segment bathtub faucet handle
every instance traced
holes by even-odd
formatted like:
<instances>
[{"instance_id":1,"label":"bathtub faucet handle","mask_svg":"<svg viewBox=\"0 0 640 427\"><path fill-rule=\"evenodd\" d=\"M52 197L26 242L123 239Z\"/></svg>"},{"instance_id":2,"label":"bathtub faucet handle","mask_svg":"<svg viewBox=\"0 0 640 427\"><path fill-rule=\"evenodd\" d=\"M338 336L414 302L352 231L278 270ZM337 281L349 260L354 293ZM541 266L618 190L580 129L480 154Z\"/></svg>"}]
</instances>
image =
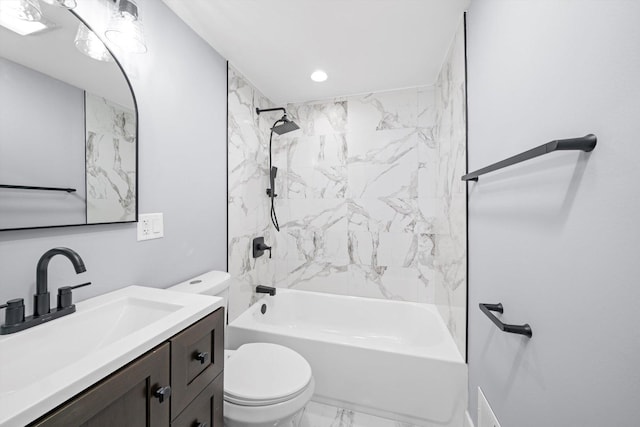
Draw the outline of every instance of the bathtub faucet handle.
<instances>
[{"instance_id":1,"label":"bathtub faucet handle","mask_svg":"<svg viewBox=\"0 0 640 427\"><path fill-rule=\"evenodd\" d=\"M253 239L253 258L257 258L263 255L264 251L267 250L269 251L269 257L271 260L272 254L272 247L265 244L264 241L264 237L258 237Z\"/></svg>"},{"instance_id":2,"label":"bathtub faucet handle","mask_svg":"<svg viewBox=\"0 0 640 427\"><path fill-rule=\"evenodd\" d=\"M270 246L264 245L262 247L263 250L268 250L269 252L269 259L273 258L272 257L272 248Z\"/></svg>"}]
</instances>

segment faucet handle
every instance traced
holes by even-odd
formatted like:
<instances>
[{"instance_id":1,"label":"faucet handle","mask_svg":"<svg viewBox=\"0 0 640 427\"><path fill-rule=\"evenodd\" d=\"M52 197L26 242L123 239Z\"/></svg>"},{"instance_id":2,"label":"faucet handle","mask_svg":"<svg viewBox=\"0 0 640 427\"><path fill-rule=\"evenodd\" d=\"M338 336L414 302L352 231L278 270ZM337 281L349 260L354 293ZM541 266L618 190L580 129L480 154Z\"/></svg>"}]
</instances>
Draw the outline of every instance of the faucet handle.
<instances>
[{"instance_id":1,"label":"faucet handle","mask_svg":"<svg viewBox=\"0 0 640 427\"><path fill-rule=\"evenodd\" d=\"M273 257L271 256L272 248L266 244L264 242L264 237L260 236L253 239L252 245L253 247L253 253L252 251L253 258L257 258L263 255L264 251L267 250L269 251L269 258Z\"/></svg>"},{"instance_id":2,"label":"faucet handle","mask_svg":"<svg viewBox=\"0 0 640 427\"><path fill-rule=\"evenodd\" d=\"M86 286L91 285L91 282L87 282L85 283L73 286L66 286L58 288L57 305L58 310L67 308L72 305L72 290L75 289Z\"/></svg>"},{"instance_id":3,"label":"faucet handle","mask_svg":"<svg viewBox=\"0 0 640 427\"><path fill-rule=\"evenodd\" d=\"M21 298L17 299L8 300L6 304L0 305L0 309L6 308L5 326L10 326L22 323L25 319L24 312L24 299Z\"/></svg>"},{"instance_id":4,"label":"faucet handle","mask_svg":"<svg viewBox=\"0 0 640 427\"><path fill-rule=\"evenodd\" d=\"M92 284L92 282L88 282L77 285L66 287L64 288L70 288L71 290L76 289L78 288L87 286Z\"/></svg>"}]
</instances>

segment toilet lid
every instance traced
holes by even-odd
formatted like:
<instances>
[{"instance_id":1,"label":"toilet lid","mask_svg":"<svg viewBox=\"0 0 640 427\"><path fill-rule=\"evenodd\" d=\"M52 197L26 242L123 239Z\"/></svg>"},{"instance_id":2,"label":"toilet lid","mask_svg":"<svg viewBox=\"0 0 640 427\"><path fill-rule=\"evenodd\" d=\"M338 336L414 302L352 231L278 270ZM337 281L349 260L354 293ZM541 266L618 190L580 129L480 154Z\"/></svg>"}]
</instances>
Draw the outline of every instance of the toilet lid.
<instances>
[{"instance_id":1,"label":"toilet lid","mask_svg":"<svg viewBox=\"0 0 640 427\"><path fill-rule=\"evenodd\" d=\"M306 360L296 352L286 347L274 344L264 343L243 344L225 361L224 374L224 397L228 402L246 406L259 406L279 403L290 399L302 393L311 381L312 374L310 366Z\"/></svg>"}]
</instances>

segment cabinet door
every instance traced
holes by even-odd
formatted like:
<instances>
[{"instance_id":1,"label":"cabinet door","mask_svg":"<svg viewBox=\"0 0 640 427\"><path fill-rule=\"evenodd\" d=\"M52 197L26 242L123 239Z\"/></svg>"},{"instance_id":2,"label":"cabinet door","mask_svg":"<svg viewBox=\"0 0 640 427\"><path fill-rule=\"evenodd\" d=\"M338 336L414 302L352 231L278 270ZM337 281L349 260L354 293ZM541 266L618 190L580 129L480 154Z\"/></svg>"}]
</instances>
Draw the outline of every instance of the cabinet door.
<instances>
[{"instance_id":1,"label":"cabinet door","mask_svg":"<svg viewBox=\"0 0 640 427\"><path fill-rule=\"evenodd\" d=\"M171 374L173 392L171 402L171 416L174 420L222 371L224 363L224 309L220 308L175 336L171 340Z\"/></svg>"},{"instance_id":2,"label":"cabinet door","mask_svg":"<svg viewBox=\"0 0 640 427\"><path fill-rule=\"evenodd\" d=\"M217 378L206 387L194 401L190 403L184 411L171 423L171 427L223 427L223 374L219 374Z\"/></svg>"},{"instance_id":3,"label":"cabinet door","mask_svg":"<svg viewBox=\"0 0 640 427\"><path fill-rule=\"evenodd\" d=\"M168 427L170 420L169 410L170 406L170 398L163 398L163 403L155 394L158 389L169 385L170 375L170 345L165 343L110 376L31 425L41 427L148 427Z\"/></svg>"}]
</instances>

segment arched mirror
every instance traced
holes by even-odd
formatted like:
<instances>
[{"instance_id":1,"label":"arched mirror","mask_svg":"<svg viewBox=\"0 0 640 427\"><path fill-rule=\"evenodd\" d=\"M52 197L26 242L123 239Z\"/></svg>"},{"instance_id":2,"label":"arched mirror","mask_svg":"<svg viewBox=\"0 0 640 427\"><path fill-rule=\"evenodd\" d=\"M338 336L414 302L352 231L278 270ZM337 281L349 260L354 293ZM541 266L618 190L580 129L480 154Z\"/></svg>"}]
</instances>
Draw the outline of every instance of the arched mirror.
<instances>
[{"instance_id":1,"label":"arched mirror","mask_svg":"<svg viewBox=\"0 0 640 427\"><path fill-rule=\"evenodd\" d=\"M71 10L42 1L18 0L0 0L0 230L110 223L132 222L137 220L137 114L135 98L125 74L114 57ZM12 7L26 7L35 6L30 16L24 16L25 11L8 10Z\"/></svg>"}]
</instances>

